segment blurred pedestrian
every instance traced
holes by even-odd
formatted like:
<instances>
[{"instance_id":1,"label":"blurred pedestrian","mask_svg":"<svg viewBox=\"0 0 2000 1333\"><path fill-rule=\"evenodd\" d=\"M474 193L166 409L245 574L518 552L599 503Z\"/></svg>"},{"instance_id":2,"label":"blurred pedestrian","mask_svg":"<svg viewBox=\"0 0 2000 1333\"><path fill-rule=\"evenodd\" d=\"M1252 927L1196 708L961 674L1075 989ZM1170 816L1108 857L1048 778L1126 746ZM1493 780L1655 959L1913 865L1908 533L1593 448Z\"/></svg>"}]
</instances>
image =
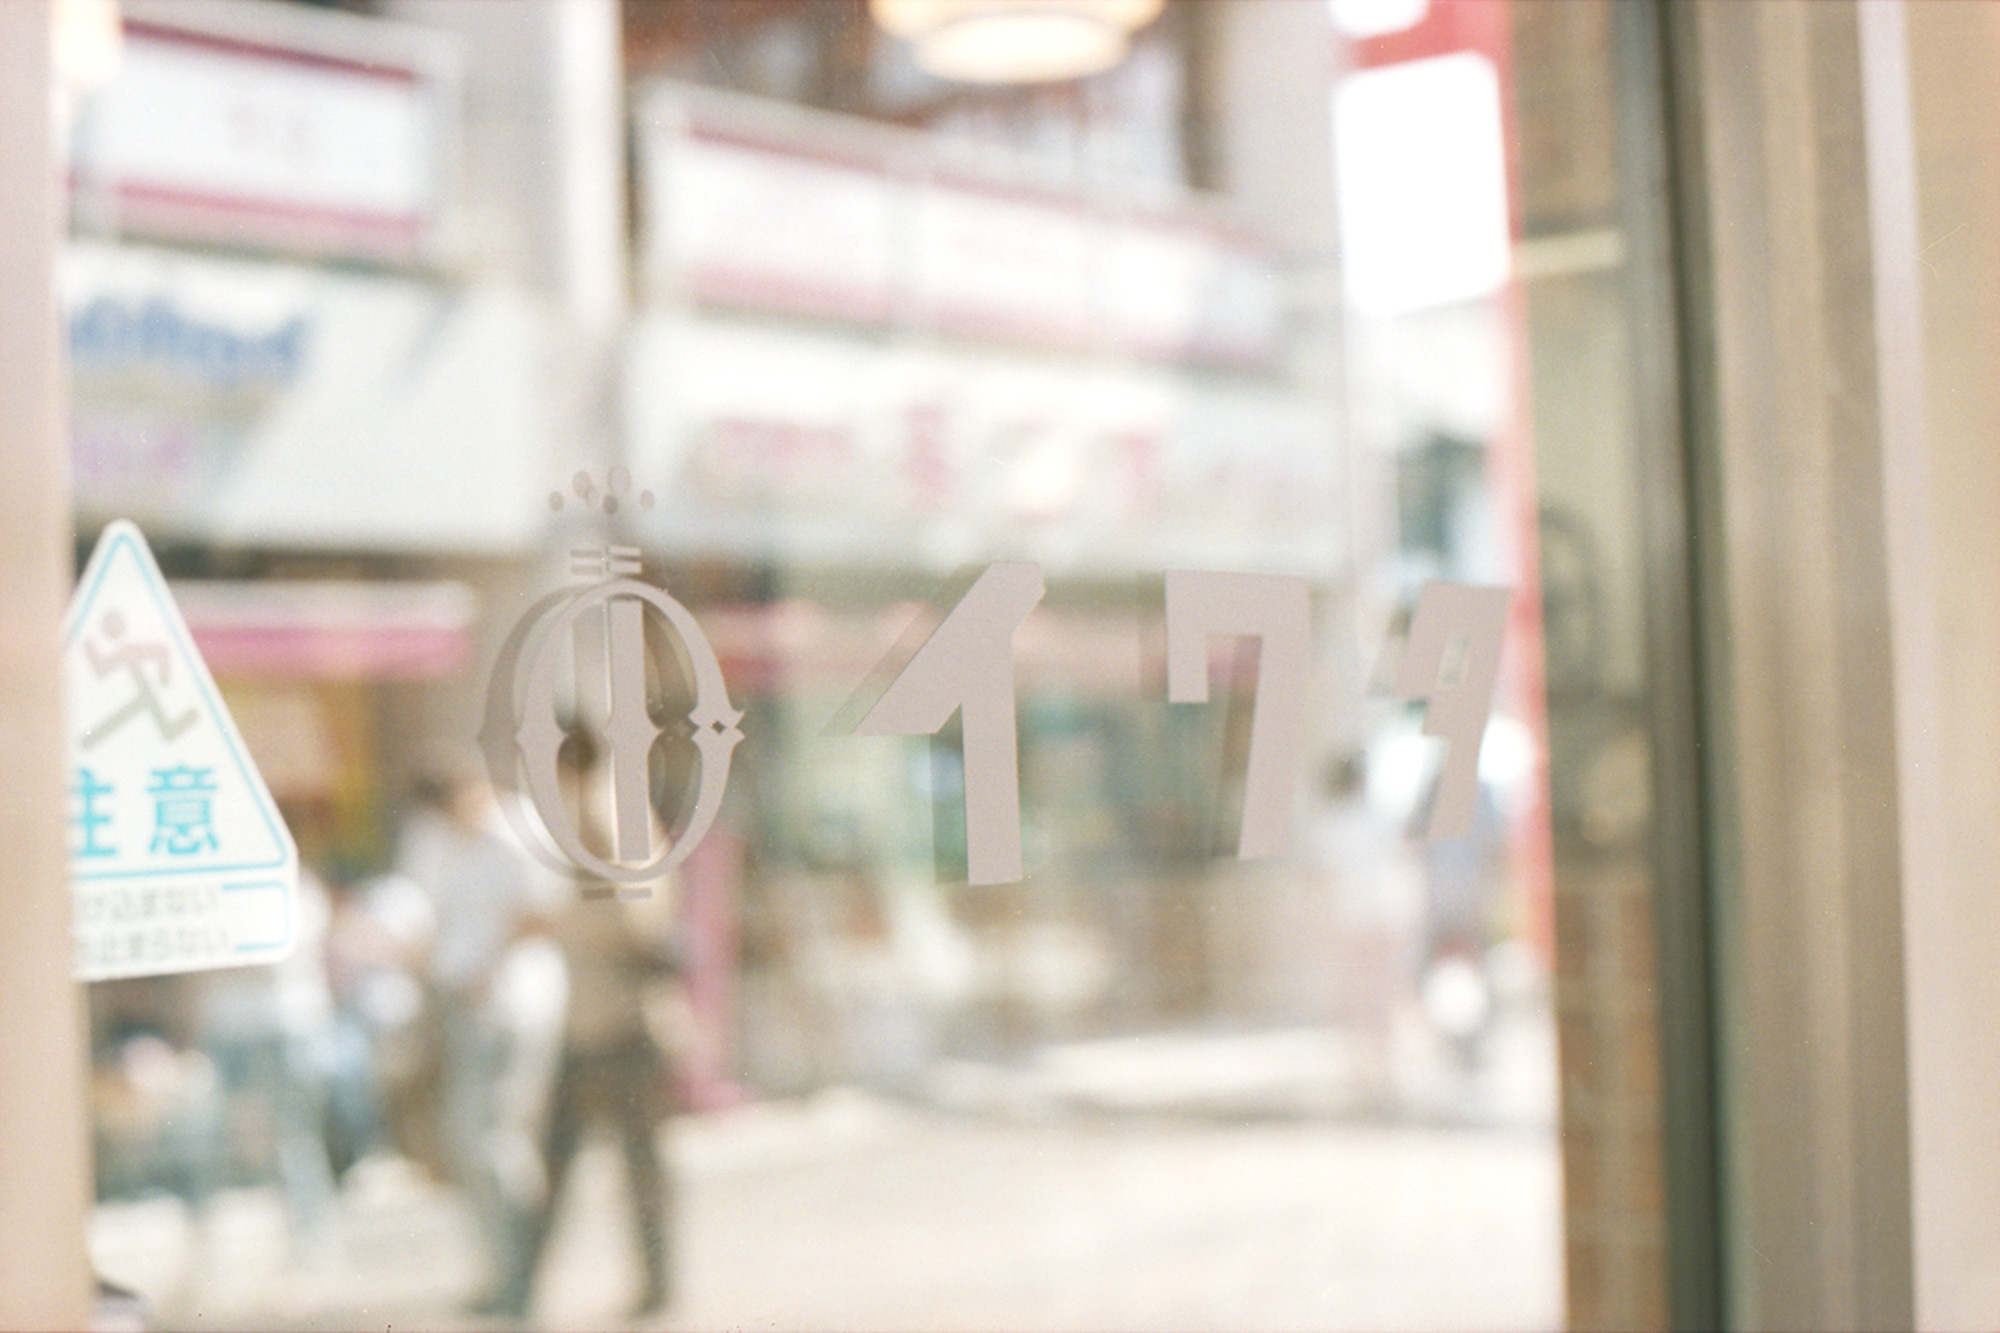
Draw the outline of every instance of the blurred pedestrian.
<instances>
[{"instance_id":1,"label":"blurred pedestrian","mask_svg":"<svg viewBox=\"0 0 2000 1333\"><path fill-rule=\"evenodd\" d=\"M219 1103L199 1183L200 1210L206 1213L215 1193L234 1179L237 1154L245 1142L268 1147L285 1206L291 1262L299 1272L325 1275L338 1267L340 1246L334 1173L328 1155L326 1129L337 1038L324 949L330 912L328 891L311 864L301 864L294 908L295 941L291 952L275 964L216 970L202 978L200 1013L201 1040L217 1073ZM300 843L315 850L324 843L325 811L292 797L280 809Z\"/></svg>"},{"instance_id":2,"label":"blurred pedestrian","mask_svg":"<svg viewBox=\"0 0 2000 1333\"><path fill-rule=\"evenodd\" d=\"M514 946L539 927L528 859L506 825L472 757L453 755L433 758L414 786L417 807L405 826L398 870L427 895L433 925L424 964L428 995L437 1019L442 1060L437 1116L446 1169L470 1202L486 1252L492 1285L472 1303L476 1312L518 1315L525 1311L526 1293L519 1280L542 1183L521 1169L520 1154L509 1151L509 1129L519 1121L520 1099L540 1100L507 1076L520 1065L509 964Z\"/></svg>"},{"instance_id":3,"label":"blurred pedestrian","mask_svg":"<svg viewBox=\"0 0 2000 1333\"><path fill-rule=\"evenodd\" d=\"M383 1145L390 1088L405 1075L424 998L416 967L431 930L429 908L421 889L394 876L360 881L349 875L333 877L329 885L331 900L325 952L328 981L334 1008L334 1062L328 1109L328 1151L336 1179L343 1179L355 1164Z\"/></svg>"},{"instance_id":4,"label":"blurred pedestrian","mask_svg":"<svg viewBox=\"0 0 2000 1333\"><path fill-rule=\"evenodd\" d=\"M1491 786L1480 781L1471 827L1457 837L1432 839L1427 832L1440 778L1419 810L1412 832L1419 841L1427 888L1425 958L1420 986L1423 1009L1433 1029L1445 1042L1462 1072L1471 1073L1483 1063L1497 1002L1489 955L1500 934L1500 911L1505 894L1506 824Z\"/></svg>"},{"instance_id":5,"label":"blurred pedestrian","mask_svg":"<svg viewBox=\"0 0 2000 1333\"><path fill-rule=\"evenodd\" d=\"M1421 872L1394 819L1370 802L1365 751L1357 750L1331 761L1322 776L1322 800L1311 827L1309 844L1319 878L1333 890L1336 923L1334 983L1339 1016L1354 1040L1356 1095L1362 1109L1389 1114L1399 1109L1402 1096L1395 1056L1396 1023L1413 993L1410 976L1416 964L1424 895Z\"/></svg>"},{"instance_id":6,"label":"blurred pedestrian","mask_svg":"<svg viewBox=\"0 0 2000 1333\"><path fill-rule=\"evenodd\" d=\"M635 1319L664 1310L671 1300L670 1232L673 1186L660 1154L658 1132L669 1109L670 1067L648 1024L649 1004L682 970L681 951L671 925L672 906L666 883L621 887L581 875L574 900L551 923L568 971L568 995L561 1058L542 1142L546 1190L525 1255L524 1285L532 1286L534 1270L545 1250L574 1161L588 1126L601 1123L616 1133L622 1152L643 1284L626 1317ZM603 825L592 817L594 803L586 798L581 822L588 831Z\"/></svg>"},{"instance_id":7,"label":"blurred pedestrian","mask_svg":"<svg viewBox=\"0 0 2000 1333\"><path fill-rule=\"evenodd\" d=\"M378 1146L403 1154L440 1174L446 1172L434 1117L440 1046L425 984L425 956L435 927L428 894L404 875L387 873L367 880L336 886L328 938L328 974L337 1012L365 1045L367 1060L367 1110L350 1142L357 1157ZM346 1159L337 1145L334 1154L337 1172Z\"/></svg>"}]
</instances>

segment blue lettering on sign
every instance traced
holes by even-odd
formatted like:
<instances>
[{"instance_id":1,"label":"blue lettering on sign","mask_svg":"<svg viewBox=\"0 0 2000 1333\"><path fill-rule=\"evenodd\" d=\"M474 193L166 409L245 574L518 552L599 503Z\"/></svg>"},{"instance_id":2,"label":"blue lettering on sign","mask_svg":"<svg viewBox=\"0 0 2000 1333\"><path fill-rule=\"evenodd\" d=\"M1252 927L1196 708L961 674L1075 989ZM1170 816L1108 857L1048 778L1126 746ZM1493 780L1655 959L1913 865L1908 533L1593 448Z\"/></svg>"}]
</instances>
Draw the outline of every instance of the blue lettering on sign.
<instances>
[{"instance_id":1,"label":"blue lettering on sign","mask_svg":"<svg viewBox=\"0 0 2000 1333\"><path fill-rule=\"evenodd\" d=\"M308 331L307 320L298 317L267 333L244 333L191 318L164 298L153 298L138 307L111 297L99 297L75 313L68 322L71 357L80 368L117 369L150 367L195 379L217 389L275 386L292 380L302 363Z\"/></svg>"},{"instance_id":2,"label":"blue lettering on sign","mask_svg":"<svg viewBox=\"0 0 2000 1333\"><path fill-rule=\"evenodd\" d=\"M116 847L101 840L101 831L113 822L112 817L100 808L100 802L114 793L114 784L98 781L89 768L79 768L72 792L80 806L72 818L72 825L81 836L81 843L73 849L73 855L81 857L108 857L116 854Z\"/></svg>"},{"instance_id":3,"label":"blue lettering on sign","mask_svg":"<svg viewBox=\"0 0 2000 1333\"><path fill-rule=\"evenodd\" d=\"M169 769L156 769L148 793L155 803L155 830L151 845L151 851L183 856L214 849L218 846L213 826L212 801L217 789L212 770L182 764Z\"/></svg>"}]
</instances>

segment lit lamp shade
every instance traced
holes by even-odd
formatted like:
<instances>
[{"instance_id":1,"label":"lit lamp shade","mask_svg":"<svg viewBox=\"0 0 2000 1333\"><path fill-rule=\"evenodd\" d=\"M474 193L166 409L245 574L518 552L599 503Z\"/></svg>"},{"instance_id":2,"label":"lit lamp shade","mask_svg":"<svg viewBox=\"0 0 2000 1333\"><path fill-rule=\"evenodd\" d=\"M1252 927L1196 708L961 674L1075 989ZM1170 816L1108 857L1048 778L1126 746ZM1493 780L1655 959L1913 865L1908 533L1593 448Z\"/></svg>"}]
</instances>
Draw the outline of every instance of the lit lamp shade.
<instances>
[{"instance_id":1,"label":"lit lamp shade","mask_svg":"<svg viewBox=\"0 0 2000 1333\"><path fill-rule=\"evenodd\" d=\"M53 10L52 48L57 72L68 87L79 92L92 92L106 85L117 72L122 52L122 21L118 0L56 0Z\"/></svg>"},{"instance_id":2,"label":"lit lamp shade","mask_svg":"<svg viewBox=\"0 0 2000 1333\"><path fill-rule=\"evenodd\" d=\"M1049 82L1093 74L1117 64L1128 52L1131 35L1159 14L1165 0L870 0L871 15L884 30L911 43L917 64L931 75L956 81L999 84Z\"/></svg>"}]
</instances>

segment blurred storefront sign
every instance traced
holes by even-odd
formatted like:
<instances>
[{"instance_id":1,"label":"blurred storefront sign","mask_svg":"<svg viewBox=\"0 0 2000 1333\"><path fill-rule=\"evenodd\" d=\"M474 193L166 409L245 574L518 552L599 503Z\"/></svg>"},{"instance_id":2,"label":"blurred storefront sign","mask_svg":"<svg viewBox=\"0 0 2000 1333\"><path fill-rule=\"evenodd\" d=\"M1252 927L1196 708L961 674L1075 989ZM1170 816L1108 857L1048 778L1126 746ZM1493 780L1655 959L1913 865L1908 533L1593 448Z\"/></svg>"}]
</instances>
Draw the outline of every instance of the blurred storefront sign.
<instances>
[{"instance_id":1,"label":"blurred storefront sign","mask_svg":"<svg viewBox=\"0 0 2000 1333\"><path fill-rule=\"evenodd\" d=\"M384 583L349 580L176 581L174 591L195 642L211 669L222 675L267 680L436 680L463 670L471 659L478 600L466 585L445 581Z\"/></svg>"},{"instance_id":2,"label":"blurred storefront sign","mask_svg":"<svg viewBox=\"0 0 2000 1333\"><path fill-rule=\"evenodd\" d=\"M1279 279L1267 248L1197 199L1168 205L1094 196L1027 180L1004 164L944 162L929 139L869 125L829 124L827 118L661 84L641 101L638 119L642 221L639 242L641 278L654 297L828 319L859 326L886 326L1035 348L1100 351L1165 362L1269 371L1276 366L1284 333Z\"/></svg>"},{"instance_id":3,"label":"blurred storefront sign","mask_svg":"<svg viewBox=\"0 0 2000 1333\"><path fill-rule=\"evenodd\" d=\"M526 296L500 287L443 288L408 279L337 272L289 263L211 258L156 248L75 241L64 257L62 278L73 375L72 438L77 504L86 517L132 516L162 535L230 541L404 551L520 549L536 539L545 510L539 451L546 406L537 385L546 325Z\"/></svg>"},{"instance_id":4,"label":"blurred storefront sign","mask_svg":"<svg viewBox=\"0 0 2000 1333\"><path fill-rule=\"evenodd\" d=\"M943 330L1000 341L1062 347L1085 343L1091 325L1091 227L1084 212L1007 188L929 182L915 193L912 284L922 319Z\"/></svg>"},{"instance_id":5,"label":"blurred storefront sign","mask_svg":"<svg viewBox=\"0 0 2000 1333\"><path fill-rule=\"evenodd\" d=\"M895 233L892 202L879 163L861 159L817 158L755 140L659 129L642 140L650 149L644 262L657 288L681 284L699 301L875 323L892 315Z\"/></svg>"},{"instance_id":6,"label":"blurred storefront sign","mask_svg":"<svg viewBox=\"0 0 2000 1333\"><path fill-rule=\"evenodd\" d=\"M1320 568L1331 558L1340 530L1332 414L1322 404L1265 378L1182 372L1109 359L1079 362L964 345L891 343L864 332L657 310L640 317L627 350L626 405L632 470L661 496L659 506L635 519L648 544L673 553L708 552L852 564L948 567L999 548L1065 571L1120 573L1194 562L1253 569Z\"/></svg>"},{"instance_id":7,"label":"blurred storefront sign","mask_svg":"<svg viewBox=\"0 0 2000 1333\"><path fill-rule=\"evenodd\" d=\"M459 51L448 35L329 14L310 24L247 4L129 4L116 73L77 107L68 164L77 218L89 230L401 264L441 258L449 199L447 172L458 93Z\"/></svg>"},{"instance_id":8,"label":"blurred storefront sign","mask_svg":"<svg viewBox=\"0 0 2000 1333\"><path fill-rule=\"evenodd\" d=\"M1339 539L1334 413L1287 381L1281 280L1270 252L1197 198L1145 206L1031 180L1019 160L947 158L928 136L662 83L643 95L637 113L642 309L628 341L624 380L628 465L662 499L634 534L669 554L781 559L802 564L946 569L997 551L1065 573L1119 574L1193 562L1259 569L1326 567Z\"/></svg>"}]
</instances>

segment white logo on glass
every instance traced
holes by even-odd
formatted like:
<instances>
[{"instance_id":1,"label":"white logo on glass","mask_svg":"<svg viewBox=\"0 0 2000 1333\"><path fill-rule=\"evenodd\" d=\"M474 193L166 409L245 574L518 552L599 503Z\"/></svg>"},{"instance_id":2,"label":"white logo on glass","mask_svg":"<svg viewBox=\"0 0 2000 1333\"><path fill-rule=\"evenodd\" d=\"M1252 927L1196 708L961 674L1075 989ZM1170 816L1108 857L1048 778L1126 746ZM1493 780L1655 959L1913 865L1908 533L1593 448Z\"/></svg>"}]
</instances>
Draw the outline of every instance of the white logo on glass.
<instances>
[{"instance_id":1,"label":"white logo on glass","mask_svg":"<svg viewBox=\"0 0 2000 1333\"><path fill-rule=\"evenodd\" d=\"M553 865L568 864L613 884L644 885L680 863L704 837L720 810L742 713L731 705L717 657L696 619L673 596L641 579L638 549L615 546L572 552L572 573L592 581L547 596L524 617L504 646L493 676L482 743L496 788L521 795L540 819L516 830ZM565 797L560 751L575 728L594 734L611 792L610 847L588 845ZM655 747L671 730L691 740L699 759L699 783L683 829L659 837L650 777ZM683 727L663 727L648 706L648 671L683 669L695 699ZM649 616L662 624L679 649L655 664L645 632Z\"/></svg>"}]
</instances>

